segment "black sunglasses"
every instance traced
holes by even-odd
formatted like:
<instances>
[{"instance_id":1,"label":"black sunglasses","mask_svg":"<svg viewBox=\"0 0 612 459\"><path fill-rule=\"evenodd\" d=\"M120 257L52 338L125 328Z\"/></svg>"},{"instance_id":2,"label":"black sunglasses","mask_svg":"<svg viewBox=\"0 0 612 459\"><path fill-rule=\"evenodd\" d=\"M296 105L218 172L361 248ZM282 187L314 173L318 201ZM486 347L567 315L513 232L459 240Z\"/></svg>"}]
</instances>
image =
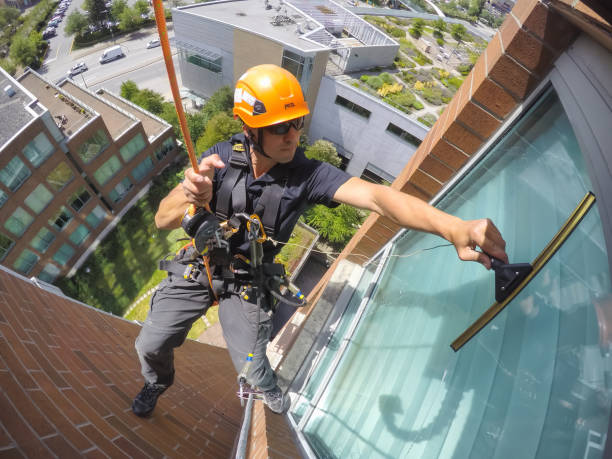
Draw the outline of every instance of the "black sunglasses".
<instances>
[{"instance_id":1,"label":"black sunglasses","mask_svg":"<svg viewBox=\"0 0 612 459\"><path fill-rule=\"evenodd\" d=\"M283 135L287 134L292 127L298 131L304 127L304 117L300 117L292 120L281 123L269 126L265 128L268 133L275 135Z\"/></svg>"}]
</instances>

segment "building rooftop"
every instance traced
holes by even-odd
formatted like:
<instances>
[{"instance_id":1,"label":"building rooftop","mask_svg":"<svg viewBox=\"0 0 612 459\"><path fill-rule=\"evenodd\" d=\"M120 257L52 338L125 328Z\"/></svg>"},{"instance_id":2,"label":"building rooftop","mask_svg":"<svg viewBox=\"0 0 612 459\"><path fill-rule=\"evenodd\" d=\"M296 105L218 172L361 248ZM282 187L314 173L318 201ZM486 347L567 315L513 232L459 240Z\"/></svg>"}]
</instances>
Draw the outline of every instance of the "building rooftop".
<instances>
[{"instance_id":1,"label":"building rooftop","mask_svg":"<svg viewBox=\"0 0 612 459\"><path fill-rule=\"evenodd\" d=\"M24 127L38 116L35 111L28 107L36 103L36 98L23 87L19 84L2 69L0 67L0 148Z\"/></svg>"},{"instance_id":2,"label":"building rooftop","mask_svg":"<svg viewBox=\"0 0 612 459\"><path fill-rule=\"evenodd\" d=\"M139 120L128 112L91 92L79 86L70 80L66 79L58 84L63 90L86 104L102 116L105 124L112 137L116 139L131 126L139 121Z\"/></svg>"},{"instance_id":3,"label":"building rooftop","mask_svg":"<svg viewBox=\"0 0 612 459\"><path fill-rule=\"evenodd\" d=\"M395 45L393 41L363 20L337 4L326 0L286 0L282 1L272 0L223 0L182 7L179 10L224 23L249 32L253 33L253 24L257 24L257 33L279 42L307 52L327 49L369 45Z\"/></svg>"},{"instance_id":4,"label":"building rooftop","mask_svg":"<svg viewBox=\"0 0 612 459\"><path fill-rule=\"evenodd\" d=\"M24 87L37 97L40 102L49 110L55 122L66 137L70 137L74 133L75 133L92 118L98 114L88 106L73 97L57 86L48 81L32 70L27 70L18 80Z\"/></svg>"},{"instance_id":5,"label":"building rooftop","mask_svg":"<svg viewBox=\"0 0 612 459\"><path fill-rule=\"evenodd\" d=\"M111 93L104 89L96 90L96 95L118 107L141 121L146 134L150 141L157 137L172 126L168 123L137 106L116 95Z\"/></svg>"}]
</instances>

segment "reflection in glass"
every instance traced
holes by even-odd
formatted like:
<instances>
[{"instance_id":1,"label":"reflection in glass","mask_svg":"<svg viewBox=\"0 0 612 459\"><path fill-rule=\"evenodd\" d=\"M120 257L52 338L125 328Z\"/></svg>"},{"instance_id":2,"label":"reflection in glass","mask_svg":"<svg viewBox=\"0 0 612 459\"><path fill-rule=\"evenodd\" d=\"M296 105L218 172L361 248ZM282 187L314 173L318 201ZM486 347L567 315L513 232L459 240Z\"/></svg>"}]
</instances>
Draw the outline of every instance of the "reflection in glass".
<instances>
[{"instance_id":1,"label":"reflection in glass","mask_svg":"<svg viewBox=\"0 0 612 459\"><path fill-rule=\"evenodd\" d=\"M59 191L74 178L74 174L72 170L65 162L61 162L56 167L47 177L47 182L55 191Z\"/></svg>"},{"instance_id":2,"label":"reflection in glass","mask_svg":"<svg viewBox=\"0 0 612 459\"><path fill-rule=\"evenodd\" d=\"M456 458L602 458L612 399L612 362L610 351L612 336L612 291L607 252L596 204L545 268L487 327L455 354L449 344L494 302L493 275L475 263L460 263L452 246L401 258L391 259L339 366L303 431L311 448L321 457ZM549 90L464 179L437 206L466 219L490 216L505 236L510 261L532 261L552 238L591 186L576 138L556 95ZM392 255L404 255L441 243L438 237L407 231L394 245Z\"/></svg>"}]
</instances>

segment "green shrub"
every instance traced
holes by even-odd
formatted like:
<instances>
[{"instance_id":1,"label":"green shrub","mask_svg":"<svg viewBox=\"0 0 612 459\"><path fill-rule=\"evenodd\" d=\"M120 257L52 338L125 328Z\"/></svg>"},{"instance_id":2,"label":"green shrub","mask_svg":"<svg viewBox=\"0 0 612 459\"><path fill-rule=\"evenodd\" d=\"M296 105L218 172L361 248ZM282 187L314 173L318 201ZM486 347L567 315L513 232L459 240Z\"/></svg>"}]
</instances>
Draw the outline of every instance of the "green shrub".
<instances>
[{"instance_id":1,"label":"green shrub","mask_svg":"<svg viewBox=\"0 0 612 459\"><path fill-rule=\"evenodd\" d=\"M401 38L406 36L406 34L404 30L400 28L391 26L387 30L387 32L392 36L397 38Z\"/></svg>"},{"instance_id":2,"label":"green shrub","mask_svg":"<svg viewBox=\"0 0 612 459\"><path fill-rule=\"evenodd\" d=\"M384 83L383 84L383 80L380 77L376 76L372 76L367 80L367 84L372 88L376 90L380 89Z\"/></svg>"},{"instance_id":3,"label":"green shrub","mask_svg":"<svg viewBox=\"0 0 612 459\"><path fill-rule=\"evenodd\" d=\"M445 43L445 42L443 38L437 38L436 41L439 46L443 46Z\"/></svg>"},{"instance_id":4,"label":"green shrub","mask_svg":"<svg viewBox=\"0 0 612 459\"><path fill-rule=\"evenodd\" d=\"M456 68L456 69L461 75L466 76L467 76L473 67L474 64L470 63L462 63L464 64L459 64Z\"/></svg>"},{"instance_id":5,"label":"green shrub","mask_svg":"<svg viewBox=\"0 0 612 459\"><path fill-rule=\"evenodd\" d=\"M410 84L415 83L413 82L417 79L416 78L415 74L411 71L404 71L400 73L400 78L407 83Z\"/></svg>"},{"instance_id":6,"label":"green shrub","mask_svg":"<svg viewBox=\"0 0 612 459\"><path fill-rule=\"evenodd\" d=\"M420 122L425 125L431 128L437 119L435 115L428 113L416 119Z\"/></svg>"},{"instance_id":7,"label":"green shrub","mask_svg":"<svg viewBox=\"0 0 612 459\"><path fill-rule=\"evenodd\" d=\"M418 64L422 66L430 64L432 64L432 60L427 57L419 51L418 52L417 50L415 58L414 56L413 58Z\"/></svg>"},{"instance_id":8,"label":"green shrub","mask_svg":"<svg viewBox=\"0 0 612 459\"><path fill-rule=\"evenodd\" d=\"M379 75L384 84L394 84L395 82L394 78L388 73L386 72L384 72Z\"/></svg>"},{"instance_id":9,"label":"green shrub","mask_svg":"<svg viewBox=\"0 0 612 459\"><path fill-rule=\"evenodd\" d=\"M463 79L458 77L452 77L448 79L447 78L448 85L451 87L455 88L457 91L463 82Z\"/></svg>"},{"instance_id":10,"label":"green shrub","mask_svg":"<svg viewBox=\"0 0 612 459\"><path fill-rule=\"evenodd\" d=\"M415 99L415 100L412 105L414 109L419 110L423 109L424 107L422 103L418 100Z\"/></svg>"},{"instance_id":11,"label":"green shrub","mask_svg":"<svg viewBox=\"0 0 612 459\"><path fill-rule=\"evenodd\" d=\"M369 77L370 76L365 74L361 76L360 79L363 82L367 82L369 78Z\"/></svg>"}]
</instances>

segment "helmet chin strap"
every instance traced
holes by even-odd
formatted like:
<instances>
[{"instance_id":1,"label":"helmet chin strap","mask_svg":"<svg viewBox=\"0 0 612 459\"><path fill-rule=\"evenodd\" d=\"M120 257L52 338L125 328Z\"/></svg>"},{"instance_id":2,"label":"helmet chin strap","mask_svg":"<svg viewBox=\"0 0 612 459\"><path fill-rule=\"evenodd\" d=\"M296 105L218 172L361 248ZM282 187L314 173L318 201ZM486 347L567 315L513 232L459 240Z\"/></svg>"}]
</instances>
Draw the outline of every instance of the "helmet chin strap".
<instances>
[{"instance_id":1,"label":"helmet chin strap","mask_svg":"<svg viewBox=\"0 0 612 459\"><path fill-rule=\"evenodd\" d=\"M264 150L263 148L262 141L264 130L264 128L258 128L257 142L253 141L254 137L254 134L251 128L247 128L254 150L258 153L267 158L272 159Z\"/></svg>"}]
</instances>

